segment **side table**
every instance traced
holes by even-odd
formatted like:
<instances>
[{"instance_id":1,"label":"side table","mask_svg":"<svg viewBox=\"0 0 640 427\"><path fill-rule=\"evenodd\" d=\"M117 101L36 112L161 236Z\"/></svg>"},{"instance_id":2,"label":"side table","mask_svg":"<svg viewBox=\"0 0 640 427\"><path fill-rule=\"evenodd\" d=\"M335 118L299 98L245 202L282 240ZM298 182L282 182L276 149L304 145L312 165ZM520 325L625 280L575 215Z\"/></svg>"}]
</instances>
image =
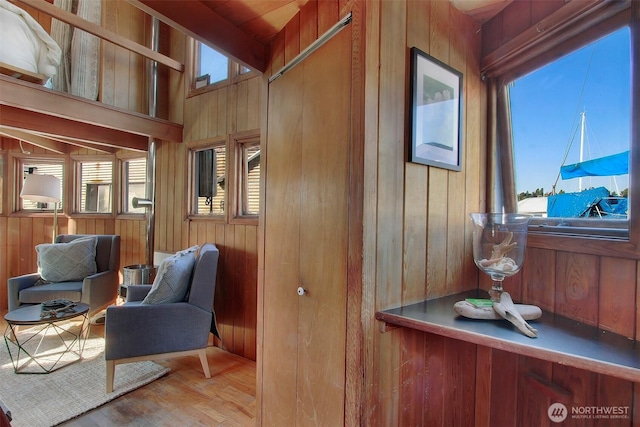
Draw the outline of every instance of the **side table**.
<instances>
[{"instance_id":1,"label":"side table","mask_svg":"<svg viewBox=\"0 0 640 427\"><path fill-rule=\"evenodd\" d=\"M13 365L15 373L48 373L78 361L82 359L82 353L91 326L88 318L89 304L79 303L70 311L58 313L56 318L40 318L41 309L40 305L32 305L9 312L4 317L8 325L4 334L5 344ZM64 322L81 316L82 322L79 329L62 327ZM27 369L34 364L41 368L36 372ZM55 344L53 351L51 344ZM37 329L33 326L42 326Z\"/></svg>"}]
</instances>

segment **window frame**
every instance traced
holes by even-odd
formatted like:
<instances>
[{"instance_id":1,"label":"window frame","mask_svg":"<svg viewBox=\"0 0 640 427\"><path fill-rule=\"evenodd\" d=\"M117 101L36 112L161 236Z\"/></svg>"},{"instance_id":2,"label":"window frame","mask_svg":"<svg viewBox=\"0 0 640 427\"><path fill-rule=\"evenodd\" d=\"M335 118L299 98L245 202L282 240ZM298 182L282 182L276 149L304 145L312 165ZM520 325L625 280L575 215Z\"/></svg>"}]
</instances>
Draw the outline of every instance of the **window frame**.
<instances>
[{"instance_id":1,"label":"window frame","mask_svg":"<svg viewBox=\"0 0 640 427\"><path fill-rule=\"evenodd\" d=\"M133 160L144 159L146 163L146 167L148 168L148 156L146 152L144 153L132 153L124 155L119 155L117 159L117 168L120 181L117 205L117 212L118 218L124 218L126 217L135 219L139 219L146 216L146 209L141 212L125 212L124 208L127 203L125 199L128 194L128 192L125 187L129 184L125 178L125 163ZM146 188L147 184L146 179L146 173L145 176L145 196L146 194Z\"/></svg>"},{"instance_id":2,"label":"window frame","mask_svg":"<svg viewBox=\"0 0 640 427\"><path fill-rule=\"evenodd\" d=\"M629 219L624 221L628 225L622 231L614 227L603 234L595 222L588 227L581 226L583 221L573 221L572 227L565 227L563 222L554 223L553 219L546 218L534 219L530 222L529 231L528 246L540 248L603 255L612 255L633 258L640 258L640 186L633 183L640 182L640 125L632 119L640 115L640 67L632 66L631 79L631 135L630 148L629 197ZM566 53L571 52L623 27L629 26L631 35L631 65L640 63L640 18L637 7L632 4L621 11L611 11L608 7L588 15L583 22L586 27L572 38L565 37L561 43L557 43L540 48L540 43L536 44L536 38L541 37L541 31L533 35L525 34L520 38L516 37L509 51L498 49L483 58L483 78L492 77L501 83L513 81L522 75L539 68ZM527 50L530 46L532 50L537 50L538 54L527 56ZM564 23L565 27L579 25L574 20L572 24ZM518 61L518 55L522 55L527 59Z\"/></svg>"},{"instance_id":3,"label":"window frame","mask_svg":"<svg viewBox=\"0 0 640 427\"><path fill-rule=\"evenodd\" d=\"M70 164L72 172L71 177L71 185L73 197L68 203L70 203L70 217L80 217L84 216L94 218L115 218L117 214L117 210L116 203L120 186L120 180L117 171L117 162L114 155L70 155ZM82 189L80 183L80 164L87 162L111 162L111 176L112 178L110 196L111 212L93 212L81 211L81 195Z\"/></svg>"},{"instance_id":4,"label":"window frame","mask_svg":"<svg viewBox=\"0 0 640 427\"><path fill-rule=\"evenodd\" d=\"M218 81L196 89L196 83L198 66L199 56L199 45L202 43L197 40L191 38L189 53L191 58L187 62L191 69L189 73L187 96L189 98L204 93L238 83L251 78L259 74L254 70L250 69L245 73L240 73L242 65L235 61L234 59L227 56L228 62L227 79ZM219 52L223 55L226 54Z\"/></svg>"},{"instance_id":5,"label":"window frame","mask_svg":"<svg viewBox=\"0 0 640 427\"><path fill-rule=\"evenodd\" d=\"M243 206L245 183L243 160L244 160L244 150L249 147L261 147L260 134L258 130L253 130L230 135L229 139L231 147L229 151L228 176L232 177L230 182L233 186L229 189L230 203L230 218L228 222L238 224L258 224L260 213L254 214L245 214L243 211ZM261 168L260 185L260 192L263 192L263 177Z\"/></svg>"},{"instance_id":6,"label":"window frame","mask_svg":"<svg viewBox=\"0 0 640 427\"><path fill-rule=\"evenodd\" d=\"M28 216L43 216L54 215L54 208L38 209L24 209L20 195L23 185L23 169L25 163L43 163L58 164L62 166L62 186L63 190L61 196L62 198L58 206L58 215L63 214L67 205L69 198L69 194L66 179L68 171L65 156L55 155L12 154L12 162L14 171L12 182L9 183L13 189L13 205L11 209L11 215Z\"/></svg>"}]
</instances>

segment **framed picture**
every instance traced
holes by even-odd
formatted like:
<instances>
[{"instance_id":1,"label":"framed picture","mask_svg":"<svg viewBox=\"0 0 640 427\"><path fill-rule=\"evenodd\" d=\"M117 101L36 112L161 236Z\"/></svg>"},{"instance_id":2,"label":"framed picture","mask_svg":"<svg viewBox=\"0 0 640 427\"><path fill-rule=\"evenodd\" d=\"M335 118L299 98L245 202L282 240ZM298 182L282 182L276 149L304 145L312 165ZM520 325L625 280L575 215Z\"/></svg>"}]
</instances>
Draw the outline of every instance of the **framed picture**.
<instances>
[{"instance_id":1,"label":"framed picture","mask_svg":"<svg viewBox=\"0 0 640 427\"><path fill-rule=\"evenodd\" d=\"M461 133L462 113L462 73L441 62L418 49L414 46L411 50L411 123L409 159L412 162L458 171L462 169L462 137Z\"/></svg>"}]
</instances>

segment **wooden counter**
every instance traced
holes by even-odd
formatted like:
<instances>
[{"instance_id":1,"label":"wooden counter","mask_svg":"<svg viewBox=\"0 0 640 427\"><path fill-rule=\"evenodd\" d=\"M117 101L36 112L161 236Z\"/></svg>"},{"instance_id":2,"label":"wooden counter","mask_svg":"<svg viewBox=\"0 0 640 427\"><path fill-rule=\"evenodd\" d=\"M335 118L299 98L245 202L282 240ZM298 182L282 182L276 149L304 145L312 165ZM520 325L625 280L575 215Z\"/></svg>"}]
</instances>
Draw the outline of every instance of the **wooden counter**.
<instances>
[{"instance_id":1,"label":"wooden counter","mask_svg":"<svg viewBox=\"0 0 640 427\"><path fill-rule=\"evenodd\" d=\"M539 319L529 322L538 332L538 338L528 338L506 320L482 320L468 319L458 315L453 308L454 302L474 297L488 298L487 294L476 290L378 312L375 318L389 324L418 330L523 355L637 382L640 382L640 350L636 341L557 315L546 313Z\"/></svg>"}]
</instances>

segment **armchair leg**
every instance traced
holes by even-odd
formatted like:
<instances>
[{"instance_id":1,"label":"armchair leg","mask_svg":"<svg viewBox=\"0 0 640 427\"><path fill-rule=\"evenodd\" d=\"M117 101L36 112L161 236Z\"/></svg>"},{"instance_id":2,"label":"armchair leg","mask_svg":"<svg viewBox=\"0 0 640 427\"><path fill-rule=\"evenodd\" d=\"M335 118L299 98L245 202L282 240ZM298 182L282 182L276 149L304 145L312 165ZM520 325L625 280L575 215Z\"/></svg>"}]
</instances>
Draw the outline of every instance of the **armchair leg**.
<instances>
[{"instance_id":1,"label":"armchair leg","mask_svg":"<svg viewBox=\"0 0 640 427\"><path fill-rule=\"evenodd\" d=\"M206 348L205 348L198 350L198 352L202 366L204 373L206 378L211 378L210 370L206 353Z\"/></svg>"},{"instance_id":2,"label":"armchair leg","mask_svg":"<svg viewBox=\"0 0 640 427\"><path fill-rule=\"evenodd\" d=\"M115 361L113 360L106 360L106 392L109 393L113 392L114 380L115 365Z\"/></svg>"}]
</instances>

